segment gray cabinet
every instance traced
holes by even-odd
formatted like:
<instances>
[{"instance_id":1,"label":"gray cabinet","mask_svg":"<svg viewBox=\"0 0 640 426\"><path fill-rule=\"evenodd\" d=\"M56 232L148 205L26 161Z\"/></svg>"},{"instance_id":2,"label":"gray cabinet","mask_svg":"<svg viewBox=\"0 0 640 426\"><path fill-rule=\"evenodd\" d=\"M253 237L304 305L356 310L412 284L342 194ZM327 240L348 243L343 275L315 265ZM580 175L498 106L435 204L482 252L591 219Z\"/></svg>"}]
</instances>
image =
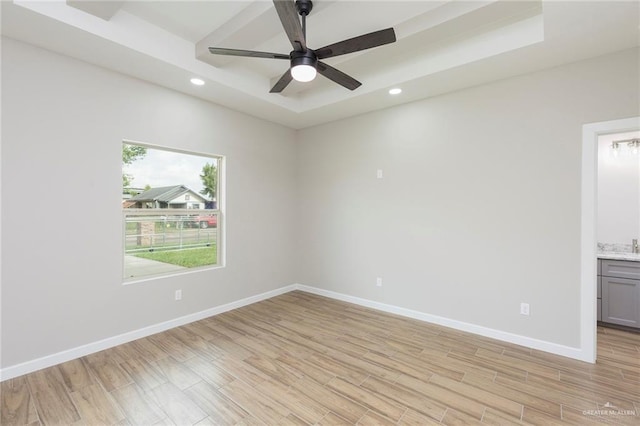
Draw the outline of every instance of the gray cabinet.
<instances>
[{"instance_id":1,"label":"gray cabinet","mask_svg":"<svg viewBox=\"0 0 640 426\"><path fill-rule=\"evenodd\" d=\"M601 275L604 276L633 279L640 280L640 262L617 260L601 260Z\"/></svg>"},{"instance_id":2,"label":"gray cabinet","mask_svg":"<svg viewBox=\"0 0 640 426\"><path fill-rule=\"evenodd\" d=\"M601 298L602 290L601 292L602 286L601 267L602 261L598 258L597 265L597 321L602 321L602 302Z\"/></svg>"},{"instance_id":3,"label":"gray cabinet","mask_svg":"<svg viewBox=\"0 0 640 426\"><path fill-rule=\"evenodd\" d=\"M601 292L602 285L602 278L600 275L597 279L597 321L602 321L602 295L601 297L602 291Z\"/></svg>"},{"instance_id":4,"label":"gray cabinet","mask_svg":"<svg viewBox=\"0 0 640 426\"><path fill-rule=\"evenodd\" d=\"M640 328L640 262L624 261L601 260L601 272L602 276L598 277L601 295L601 317L603 322L627 326L631 327Z\"/></svg>"}]
</instances>

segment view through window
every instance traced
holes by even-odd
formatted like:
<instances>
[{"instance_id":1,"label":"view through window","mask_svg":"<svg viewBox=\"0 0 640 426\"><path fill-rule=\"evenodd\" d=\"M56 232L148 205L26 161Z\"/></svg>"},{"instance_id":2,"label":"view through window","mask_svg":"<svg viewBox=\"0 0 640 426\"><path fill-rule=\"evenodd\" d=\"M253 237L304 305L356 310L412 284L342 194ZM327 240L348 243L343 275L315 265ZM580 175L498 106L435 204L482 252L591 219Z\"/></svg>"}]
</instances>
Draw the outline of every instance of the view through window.
<instances>
[{"instance_id":1,"label":"view through window","mask_svg":"<svg viewBox=\"0 0 640 426\"><path fill-rule=\"evenodd\" d=\"M219 178L221 157L174 151L125 142L122 151L122 197L124 237L124 280L177 273L192 268L212 267L219 264L220 229L221 221L219 198Z\"/></svg>"}]
</instances>

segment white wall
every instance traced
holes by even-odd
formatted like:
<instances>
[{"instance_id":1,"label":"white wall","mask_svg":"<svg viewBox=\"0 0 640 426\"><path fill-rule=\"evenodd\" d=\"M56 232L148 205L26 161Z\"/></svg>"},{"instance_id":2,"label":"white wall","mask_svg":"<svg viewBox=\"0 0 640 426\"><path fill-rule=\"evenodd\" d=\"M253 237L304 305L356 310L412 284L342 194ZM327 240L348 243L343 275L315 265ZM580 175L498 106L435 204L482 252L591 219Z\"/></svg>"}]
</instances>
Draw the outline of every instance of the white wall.
<instances>
[{"instance_id":1,"label":"white wall","mask_svg":"<svg viewBox=\"0 0 640 426\"><path fill-rule=\"evenodd\" d=\"M297 277L304 284L560 345L580 348L580 193L582 124L632 116L639 113L638 50L632 50L498 82L301 131L298 136L300 254ZM530 302L531 314L528 318L519 314L520 302ZM384 179L376 180L376 169L383 169ZM376 287L376 277L383 277L383 287Z\"/></svg>"},{"instance_id":2,"label":"white wall","mask_svg":"<svg viewBox=\"0 0 640 426\"><path fill-rule=\"evenodd\" d=\"M2 45L2 339L1 361L4 368L234 301L294 283L293 265L294 231L289 225L295 213L295 131L31 46L3 38ZM121 145L123 138L205 153L226 155L226 255L226 268L122 286ZM177 303L172 298L177 287L183 290L183 300Z\"/></svg>"},{"instance_id":3,"label":"white wall","mask_svg":"<svg viewBox=\"0 0 640 426\"><path fill-rule=\"evenodd\" d=\"M621 144L619 155L615 157L612 155L611 144L614 140L624 140L634 138L640 138L640 132L634 132L621 134L600 136L598 142L598 242L610 244L616 244L631 245L632 239L640 238L640 156L630 153L626 144Z\"/></svg>"}]
</instances>

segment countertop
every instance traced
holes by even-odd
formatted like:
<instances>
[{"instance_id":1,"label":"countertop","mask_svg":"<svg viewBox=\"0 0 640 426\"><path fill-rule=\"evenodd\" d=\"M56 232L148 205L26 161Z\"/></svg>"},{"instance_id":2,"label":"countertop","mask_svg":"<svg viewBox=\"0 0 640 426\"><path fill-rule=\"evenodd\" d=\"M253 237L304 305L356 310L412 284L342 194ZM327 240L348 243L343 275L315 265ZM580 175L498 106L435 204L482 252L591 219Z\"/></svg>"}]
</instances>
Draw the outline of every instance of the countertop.
<instances>
[{"instance_id":1,"label":"countertop","mask_svg":"<svg viewBox=\"0 0 640 426\"><path fill-rule=\"evenodd\" d=\"M640 262L640 253L623 252L603 251L598 251L597 256L600 259L614 260L618 260L635 261Z\"/></svg>"}]
</instances>

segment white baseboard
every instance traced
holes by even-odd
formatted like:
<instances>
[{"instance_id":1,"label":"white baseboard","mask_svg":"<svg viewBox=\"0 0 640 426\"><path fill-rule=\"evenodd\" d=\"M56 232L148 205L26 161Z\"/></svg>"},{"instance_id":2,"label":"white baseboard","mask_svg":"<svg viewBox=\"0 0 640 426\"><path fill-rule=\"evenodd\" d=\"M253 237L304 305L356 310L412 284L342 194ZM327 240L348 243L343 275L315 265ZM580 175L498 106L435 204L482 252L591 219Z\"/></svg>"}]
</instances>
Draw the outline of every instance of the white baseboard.
<instances>
[{"instance_id":1,"label":"white baseboard","mask_svg":"<svg viewBox=\"0 0 640 426\"><path fill-rule=\"evenodd\" d=\"M298 290L406 317L440 325L467 332L504 341L587 362L592 362L580 348L570 347L459 321L344 294L300 284L294 284L284 287L174 319L84 345L26 362L0 369L0 382L71 360L138 339L209 317L271 298L291 291Z\"/></svg>"},{"instance_id":2,"label":"white baseboard","mask_svg":"<svg viewBox=\"0 0 640 426\"><path fill-rule=\"evenodd\" d=\"M71 360L138 339L209 317L277 296L297 289L299 287L294 284L253 296L174 319L125 333L81 346L15 365L0 369L0 381L6 380Z\"/></svg>"},{"instance_id":3,"label":"white baseboard","mask_svg":"<svg viewBox=\"0 0 640 426\"><path fill-rule=\"evenodd\" d=\"M382 311L455 329L535 349L582 361L594 363L584 351L579 348L571 347L490 328L408 309L373 301L336 292L298 284L296 288L302 291Z\"/></svg>"}]
</instances>

